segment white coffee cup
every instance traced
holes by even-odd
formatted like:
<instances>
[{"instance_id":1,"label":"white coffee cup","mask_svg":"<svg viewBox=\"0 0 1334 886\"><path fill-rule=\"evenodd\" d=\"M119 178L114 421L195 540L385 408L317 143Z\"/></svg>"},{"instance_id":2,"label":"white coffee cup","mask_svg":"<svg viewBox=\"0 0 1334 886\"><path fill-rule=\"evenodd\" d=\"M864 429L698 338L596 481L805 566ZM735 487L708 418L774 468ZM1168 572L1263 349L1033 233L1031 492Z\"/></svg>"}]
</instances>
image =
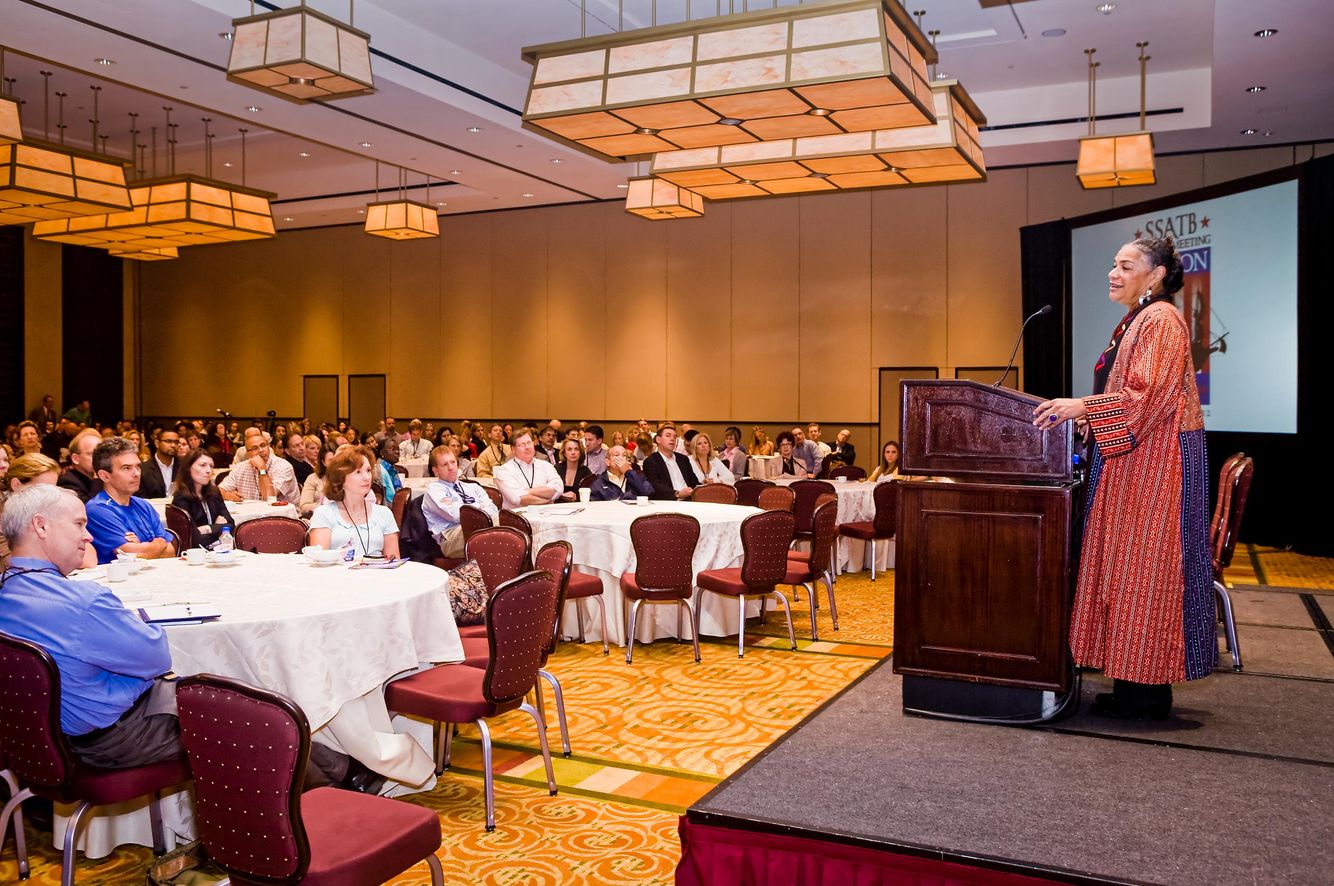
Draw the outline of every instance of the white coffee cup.
<instances>
[{"instance_id":1,"label":"white coffee cup","mask_svg":"<svg viewBox=\"0 0 1334 886\"><path fill-rule=\"evenodd\" d=\"M587 503L591 501L591 489L587 487L583 487L578 490L579 501L583 503Z\"/></svg>"},{"instance_id":2,"label":"white coffee cup","mask_svg":"<svg viewBox=\"0 0 1334 886\"><path fill-rule=\"evenodd\" d=\"M202 548L191 548L184 553L188 564L192 566L205 565L207 560L207 552Z\"/></svg>"},{"instance_id":3,"label":"white coffee cup","mask_svg":"<svg viewBox=\"0 0 1334 886\"><path fill-rule=\"evenodd\" d=\"M129 577L131 573L131 565L129 560L116 559L111 561L107 564L107 580L110 582L119 582L126 581Z\"/></svg>"},{"instance_id":4,"label":"white coffee cup","mask_svg":"<svg viewBox=\"0 0 1334 886\"><path fill-rule=\"evenodd\" d=\"M636 504L639 506L647 506L649 502L648 496L641 495L636 497Z\"/></svg>"}]
</instances>

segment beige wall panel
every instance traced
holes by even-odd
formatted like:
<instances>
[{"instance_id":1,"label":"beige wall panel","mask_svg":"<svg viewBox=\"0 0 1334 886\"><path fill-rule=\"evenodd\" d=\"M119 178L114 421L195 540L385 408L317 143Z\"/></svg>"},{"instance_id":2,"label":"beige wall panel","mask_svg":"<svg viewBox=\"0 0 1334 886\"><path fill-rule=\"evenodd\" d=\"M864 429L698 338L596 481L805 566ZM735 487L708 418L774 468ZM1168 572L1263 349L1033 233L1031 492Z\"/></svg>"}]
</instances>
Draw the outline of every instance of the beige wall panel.
<instances>
[{"instance_id":1,"label":"beige wall panel","mask_svg":"<svg viewBox=\"0 0 1334 886\"><path fill-rule=\"evenodd\" d=\"M873 387L878 385L877 368L881 366L939 366L945 360L946 252L946 193L942 187L870 191L873 244L872 271L871 357L869 367Z\"/></svg>"},{"instance_id":2,"label":"beige wall panel","mask_svg":"<svg viewBox=\"0 0 1334 886\"><path fill-rule=\"evenodd\" d=\"M63 370L62 252L60 246L36 240L27 231L23 245L24 315L24 415L41 404L42 397L49 393L54 396L56 409L62 412L73 404L62 403Z\"/></svg>"},{"instance_id":3,"label":"beige wall panel","mask_svg":"<svg viewBox=\"0 0 1334 886\"><path fill-rule=\"evenodd\" d=\"M1021 321L1020 227L1025 223L1025 173L1024 169L993 171L985 187L964 185L948 187L948 284L947 353L941 375L952 376L944 367L1004 364Z\"/></svg>"},{"instance_id":4,"label":"beige wall panel","mask_svg":"<svg viewBox=\"0 0 1334 886\"><path fill-rule=\"evenodd\" d=\"M551 340L547 358L548 411L537 418L563 417L600 418L606 415L604 376L607 372L606 250L605 231L607 215L602 206L587 204L551 210L546 213L548 232L548 334Z\"/></svg>"},{"instance_id":5,"label":"beige wall panel","mask_svg":"<svg viewBox=\"0 0 1334 886\"><path fill-rule=\"evenodd\" d=\"M1204 169L1204 184L1209 185L1229 181L1292 165L1293 151L1291 147L1274 147L1245 151L1218 152L1203 155Z\"/></svg>"},{"instance_id":6,"label":"beige wall panel","mask_svg":"<svg viewBox=\"0 0 1334 886\"><path fill-rule=\"evenodd\" d=\"M1034 167L1027 169L1027 219L1025 224L1036 224L1106 210L1113 206L1113 189L1099 189L1085 190L1079 185L1075 164Z\"/></svg>"},{"instance_id":7,"label":"beige wall panel","mask_svg":"<svg viewBox=\"0 0 1334 886\"><path fill-rule=\"evenodd\" d=\"M547 295L547 217L547 210L527 210L500 214L492 221L492 336L491 367L494 409L497 415L518 418L538 417L547 414L547 370L549 349Z\"/></svg>"},{"instance_id":8,"label":"beige wall panel","mask_svg":"<svg viewBox=\"0 0 1334 886\"><path fill-rule=\"evenodd\" d=\"M442 404L443 414L487 419L493 417L491 358L492 345L491 224L498 216L476 215L464 217L442 217L439 268L441 296L439 307L443 336L440 359L447 394Z\"/></svg>"},{"instance_id":9,"label":"beige wall panel","mask_svg":"<svg viewBox=\"0 0 1334 886\"><path fill-rule=\"evenodd\" d=\"M799 413L797 356L800 344L800 328L795 321L799 308L799 274L800 258L798 232L799 197L737 202L733 205L731 244L731 366L720 374L731 394L731 417L742 422L789 421ZM749 438L750 428L742 427L743 433Z\"/></svg>"},{"instance_id":10,"label":"beige wall panel","mask_svg":"<svg viewBox=\"0 0 1334 886\"><path fill-rule=\"evenodd\" d=\"M653 222L627 214L619 201L601 205L606 218L607 315L609 319L607 353L606 418L620 420L644 417L652 421L666 417L665 377L669 362L666 340L666 250L668 221Z\"/></svg>"},{"instance_id":11,"label":"beige wall panel","mask_svg":"<svg viewBox=\"0 0 1334 886\"><path fill-rule=\"evenodd\" d=\"M1204 164L1201 154L1161 156L1156 158L1157 185L1149 186L1121 187L1110 189L1113 193L1113 205L1120 207L1167 196L1198 188L1204 185Z\"/></svg>"},{"instance_id":12,"label":"beige wall panel","mask_svg":"<svg viewBox=\"0 0 1334 886\"><path fill-rule=\"evenodd\" d=\"M667 343L671 369L667 376L667 412L675 418L689 421L727 418L733 414L730 386L718 381L726 377L731 365L731 337L728 325L731 315L732 203L711 204L703 218L661 224L667 227Z\"/></svg>"},{"instance_id":13,"label":"beige wall panel","mask_svg":"<svg viewBox=\"0 0 1334 886\"><path fill-rule=\"evenodd\" d=\"M871 193L851 192L800 198L800 283L799 414L786 417L784 421L863 422L870 420L872 406L870 359L871 277Z\"/></svg>"},{"instance_id":14,"label":"beige wall panel","mask_svg":"<svg viewBox=\"0 0 1334 886\"><path fill-rule=\"evenodd\" d=\"M374 330L388 354L390 369L387 390L387 407L403 425L413 417L442 415L445 407L445 385L441 370L441 320L439 308L441 289L438 253L442 245L438 237L390 244L392 294L389 313L395 320L391 331L372 322L367 328Z\"/></svg>"}]
</instances>

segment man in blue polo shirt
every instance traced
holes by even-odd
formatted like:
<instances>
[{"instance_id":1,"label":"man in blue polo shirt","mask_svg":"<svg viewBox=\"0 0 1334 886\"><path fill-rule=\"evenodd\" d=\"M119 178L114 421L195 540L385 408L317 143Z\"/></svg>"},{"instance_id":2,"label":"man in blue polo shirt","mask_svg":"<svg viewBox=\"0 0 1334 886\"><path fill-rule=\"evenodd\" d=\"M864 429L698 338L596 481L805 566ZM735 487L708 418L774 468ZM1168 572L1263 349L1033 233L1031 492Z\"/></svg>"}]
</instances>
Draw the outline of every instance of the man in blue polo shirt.
<instances>
[{"instance_id":1,"label":"man in blue polo shirt","mask_svg":"<svg viewBox=\"0 0 1334 886\"><path fill-rule=\"evenodd\" d=\"M171 557L175 554L160 517L151 503L134 495L140 487L141 469L135 445L125 438L113 437L98 444L93 453L93 463L98 478L102 481L103 490L87 502L87 527L96 550L98 563L104 564L114 560L118 552L133 553L144 559Z\"/></svg>"},{"instance_id":2,"label":"man in blue polo shirt","mask_svg":"<svg viewBox=\"0 0 1334 886\"><path fill-rule=\"evenodd\" d=\"M81 565L90 538L84 509L75 495L52 485L31 484L8 499L0 527L12 543L10 565L0 576L0 632L36 643L53 656L61 677L61 726L80 758L93 765L109 768L126 768L174 758L182 754L175 704L174 683L159 678L171 668L171 653L162 628L144 623L109 590L93 581L75 581L64 576Z\"/></svg>"}]
</instances>

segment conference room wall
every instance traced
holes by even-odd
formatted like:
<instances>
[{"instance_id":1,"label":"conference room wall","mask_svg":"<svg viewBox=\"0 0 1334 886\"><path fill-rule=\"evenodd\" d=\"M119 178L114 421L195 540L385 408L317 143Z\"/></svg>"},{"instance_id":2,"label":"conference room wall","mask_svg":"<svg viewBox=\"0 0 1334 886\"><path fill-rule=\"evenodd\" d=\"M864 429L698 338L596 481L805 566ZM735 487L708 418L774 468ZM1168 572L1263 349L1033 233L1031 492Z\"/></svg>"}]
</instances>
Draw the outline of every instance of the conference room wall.
<instances>
[{"instance_id":1,"label":"conference room wall","mask_svg":"<svg viewBox=\"0 0 1334 886\"><path fill-rule=\"evenodd\" d=\"M440 239L393 244L349 226L287 232L269 241L183 250L180 260L144 266L139 272L140 414L209 414L220 405L237 414L300 414L302 374L385 373L390 410L405 415L674 417L709 422L814 420L871 426L878 418L877 366L938 366L950 378L955 366L1003 365L1020 319L1018 228L1225 180L1293 162L1292 148L1161 157L1159 186L1082 192L1069 164L998 170L983 184L709 204L705 219L654 224L628 215L615 202L444 217Z\"/></svg>"}]
</instances>

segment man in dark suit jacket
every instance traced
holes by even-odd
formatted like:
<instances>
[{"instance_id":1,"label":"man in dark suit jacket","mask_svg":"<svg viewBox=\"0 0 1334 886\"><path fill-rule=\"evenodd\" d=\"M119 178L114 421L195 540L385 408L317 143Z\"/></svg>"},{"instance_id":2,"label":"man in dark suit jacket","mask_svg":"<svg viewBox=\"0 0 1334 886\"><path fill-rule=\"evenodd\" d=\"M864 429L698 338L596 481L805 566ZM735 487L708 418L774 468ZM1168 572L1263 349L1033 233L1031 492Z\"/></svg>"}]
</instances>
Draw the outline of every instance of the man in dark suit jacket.
<instances>
[{"instance_id":1,"label":"man in dark suit jacket","mask_svg":"<svg viewBox=\"0 0 1334 886\"><path fill-rule=\"evenodd\" d=\"M608 452L607 457L608 469L595 478L591 486L591 499L595 501L635 500L639 496L653 496L655 491L643 474L635 469L623 446L612 446Z\"/></svg>"},{"instance_id":2,"label":"man in dark suit jacket","mask_svg":"<svg viewBox=\"0 0 1334 886\"><path fill-rule=\"evenodd\" d=\"M643 473L652 485L654 490L653 498L659 500L682 500L690 497L697 482L697 478L687 455L675 452L677 434L672 425L663 425L655 436L656 451L648 456L643 465Z\"/></svg>"},{"instance_id":3,"label":"man in dark suit jacket","mask_svg":"<svg viewBox=\"0 0 1334 886\"><path fill-rule=\"evenodd\" d=\"M141 465L141 477L139 490L134 494L142 498L161 498L168 497L178 464L177 453L180 437L175 429L168 428L161 431L156 441L156 453Z\"/></svg>"}]
</instances>

